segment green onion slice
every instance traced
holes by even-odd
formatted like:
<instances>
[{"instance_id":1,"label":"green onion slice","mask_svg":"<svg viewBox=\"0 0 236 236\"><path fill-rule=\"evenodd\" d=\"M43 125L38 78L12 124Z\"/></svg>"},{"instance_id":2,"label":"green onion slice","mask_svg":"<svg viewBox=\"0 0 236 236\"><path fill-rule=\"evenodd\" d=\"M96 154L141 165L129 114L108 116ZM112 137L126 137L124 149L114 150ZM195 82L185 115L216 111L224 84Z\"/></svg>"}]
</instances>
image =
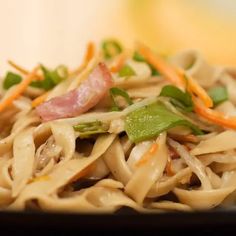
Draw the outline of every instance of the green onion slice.
<instances>
[{"instance_id":1,"label":"green onion slice","mask_svg":"<svg viewBox=\"0 0 236 236\"><path fill-rule=\"evenodd\" d=\"M161 92L160 95L161 96L168 97L172 98L171 101L173 104L185 110L186 111L192 111L193 109L193 103L190 92L185 91L187 92L184 92L175 86L169 85L163 87Z\"/></svg>"},{"instance_id":2,"label":"green onion slice","mask_svg":"<svg viewBox=\"0 0 236 236\"><path fill-rule=\"evenodd\" d=\"M133 55L133 60L137 61L138 62L144 62L148 64L152 72L152 75L155 76L160 75L160 74L152 65L147 62L143 56L136 51L135 51Z\"/></svg>"},{"instance_id":3,"label":"green onion slice","mask_svg":"<svg viewBox=\"0 0 236 236\"><path fill-rule=\"evenodd\" d=\"M136 75L135 71L130 66L126 64L127 65L124 65L118 73L119 76L121 77L125 77L128 76L126 77Z\"/></svg>"},{"instance_id":4,"label":"green onion slice","mask_svg":"<svg viewBox=\"0 0 236 236\"><path fill-rule=\"evenodd\" d=\"M209 96L212 98L214 105L214 106L218 105L223 102L227 100L228 100L228 92L226 88L227 87L219 86L217 87L211 88L208 92Z\"/></svg>"},{"instance_id":5,"label":"green onion slice","mask_svg":"<svg viewBox=\"0 0 236 236\"><path fill-rule=\"evenodd\" d=\"M114 40L107 40L103 42L102 45L103 52L106 59L109 59L121 53L122 51L122 47L120 43L118 41Z\"/></svg>"},{"instance_id":6,"label":"green onion slice","mask_svg":"<svg viewBox=\"0 0 236 236\"><path fill-rule=\"evenodd\" d=\"M73 126L74 130L79 132L80 134L79 136L82 138L87 138L91 136L92 135L98 134L105 133L108 131L108 127L100 121L95 121L93 122L87 122L79 124Z\"/></svg>"},{"instance_id":7,"label":"green onion slice","mask_svg":"<svg viewBox=\"0 0 236 236\"><path fill-rule=\"evenodd\" d=\"M41 88L46 90L50 90L62 81L68 77L68 69L64 66L62 65L53 70L49 70L49 69L42 65L41 64L41 69L43 73L44 79L45 80L39 81L33 81L30 85L33 87Z\"/></svg>"},{"instance_id":8,"label":"green onion slice","mask_svg":"<svg viewBox=\"0 0 236 236\"><path fill-rule=\"evenodd\" d=\"M3 88L6 90L17 84L18 84L22 81L22 77L19 75L12 72L8 72L5 77L3 83Z\"/></svg>"},{"instance_id":9,"label":"green onion slice","mask_svg":"<svg viewBox=\"0 0 236 236\"><path fill-rule=\"evenodd\" d=\"M110 89L110 94L112 101L112 106L111 110L114 111L119 111L120 109L118 103L116 101L116 97L119 96L123 97L126 101L128 105L132 105L133 103L127 92L125 90L115 87L114 87Z\"/></svg>"}]
</instances>

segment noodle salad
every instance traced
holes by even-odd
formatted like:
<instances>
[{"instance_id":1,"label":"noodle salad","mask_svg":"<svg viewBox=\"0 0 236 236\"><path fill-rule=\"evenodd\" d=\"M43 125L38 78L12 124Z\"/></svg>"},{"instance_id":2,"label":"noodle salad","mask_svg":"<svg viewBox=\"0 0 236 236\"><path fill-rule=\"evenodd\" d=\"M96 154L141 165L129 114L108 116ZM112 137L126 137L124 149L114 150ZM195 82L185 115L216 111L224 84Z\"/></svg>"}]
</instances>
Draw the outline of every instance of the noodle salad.
<instances>
[{"instance_id":1,"label":"noodle salad","mask_svg":"<svg viewBox=\"0 0 236 236\"><path fill-rule=\"evenodd\" d=\"M9 60L11 68L0 81L0 209L5 210L24 210L31 209L47 211L86 212L113 212L125 206L141 212L185 211L202 210L225 206L235 205L236 175L236 69L210 65L195 50L188 50L172 56L159 55L144 45L138 43L133 50L124 48L117 40L107 39L97 49L92 42L88 43L82 64L74 70L62 65L52 69L40 64L30 71Z\"/></svg>"}]
</instances>

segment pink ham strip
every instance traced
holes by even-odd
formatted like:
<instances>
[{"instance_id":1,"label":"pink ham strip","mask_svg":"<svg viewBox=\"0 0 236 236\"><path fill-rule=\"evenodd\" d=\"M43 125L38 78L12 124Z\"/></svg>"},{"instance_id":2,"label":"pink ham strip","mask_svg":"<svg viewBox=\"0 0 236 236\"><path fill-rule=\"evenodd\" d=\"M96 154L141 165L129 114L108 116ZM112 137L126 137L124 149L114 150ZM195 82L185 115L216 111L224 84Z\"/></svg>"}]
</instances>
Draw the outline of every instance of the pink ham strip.
<instances>
[{"instance_id":1,"label":"pink ham strip","mask_svg":"<svg viewBox=\"0 0 236 236\"><path fill-rule=\"evenodd\" d=\"M87 111L93 107L104 97L108 90L112 87L113 83L111 75L108 69L105 64L101 63L92 71L87 80L84 81L78 88L71 91L64 95L56 97L38 106L36 109L37 114L41 117L43 121L48 121L63 118L75 117Z\"/></svg>"}]
</instances>

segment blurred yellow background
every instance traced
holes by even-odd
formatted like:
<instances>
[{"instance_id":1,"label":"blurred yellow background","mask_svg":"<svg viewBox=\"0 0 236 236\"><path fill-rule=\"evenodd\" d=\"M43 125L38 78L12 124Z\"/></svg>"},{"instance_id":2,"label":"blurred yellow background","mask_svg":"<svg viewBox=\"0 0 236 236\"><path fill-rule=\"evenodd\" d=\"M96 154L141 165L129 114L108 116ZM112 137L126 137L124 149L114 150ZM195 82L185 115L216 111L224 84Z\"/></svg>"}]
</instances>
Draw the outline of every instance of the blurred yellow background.
<instances>
[{"instance_id":1,"label":"blurred yellow background","mask_svg":"<svg viewBox=\"0 0 236 236\"><path fill-rule=\"evenodd\" d=\"M131 2L130 11L133 22L135 26L137 37L141 40L160 51L172 53L187 48L195 48L201 51L214 63L223 64L231 64L236 65L236 0L147 0L132 0Z\"/></svg>"},{"instance_id":2,"label":"blurred yellow background","mask_svg":"<svg viewBox=\"0 0 236 236\"><path fill-rule=\"evenodd\" d=\"M30 67L39 62L52 66L62 63L74 66L78 65L83 54L86 42L90 40L98 42L107 37L113 37L120 38L127 46L132 46L135 41L142 41L160 52L171 53L188 48L195 48L201 51L211 62L219 64L236 65L236 0L230 0L85 0L0 0L0 27L1 31L0 50L0 73L7 68L6 59L12 59L26 67Z\"/></svg>"}]
</instances>

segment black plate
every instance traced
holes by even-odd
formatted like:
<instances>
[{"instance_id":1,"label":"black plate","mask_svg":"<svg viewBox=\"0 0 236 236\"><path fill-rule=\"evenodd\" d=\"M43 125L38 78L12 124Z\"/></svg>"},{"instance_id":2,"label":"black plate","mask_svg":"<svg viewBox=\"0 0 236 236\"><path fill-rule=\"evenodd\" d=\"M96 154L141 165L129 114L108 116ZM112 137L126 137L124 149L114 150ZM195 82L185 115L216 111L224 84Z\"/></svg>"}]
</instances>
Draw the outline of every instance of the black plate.
<instances>
[{"instance_id":1,"label":"black plate","mask_svg":"<svg viewBox=\"0 0 236 236\"><path fill-rule=\"evenodd\" d=\"M214 234L230 232L236 231L236 211L232 209L222 209L202 212L180 213L173 213L145 214L139 214L128 209L123 209L114 214L79 214L57 213L29 212L0 212L0 223L1 235L17 234L21 233L33 235L75 235L79 235L79 233L99 233L112 235L123 235L124 232L134 232L143 233L146 235L175 235L181 233L190 233L191 235L198 235L204 233L214 232ZM153 232L158 232L158 234L153 234Z\"/></svg>"}]
</instances>

